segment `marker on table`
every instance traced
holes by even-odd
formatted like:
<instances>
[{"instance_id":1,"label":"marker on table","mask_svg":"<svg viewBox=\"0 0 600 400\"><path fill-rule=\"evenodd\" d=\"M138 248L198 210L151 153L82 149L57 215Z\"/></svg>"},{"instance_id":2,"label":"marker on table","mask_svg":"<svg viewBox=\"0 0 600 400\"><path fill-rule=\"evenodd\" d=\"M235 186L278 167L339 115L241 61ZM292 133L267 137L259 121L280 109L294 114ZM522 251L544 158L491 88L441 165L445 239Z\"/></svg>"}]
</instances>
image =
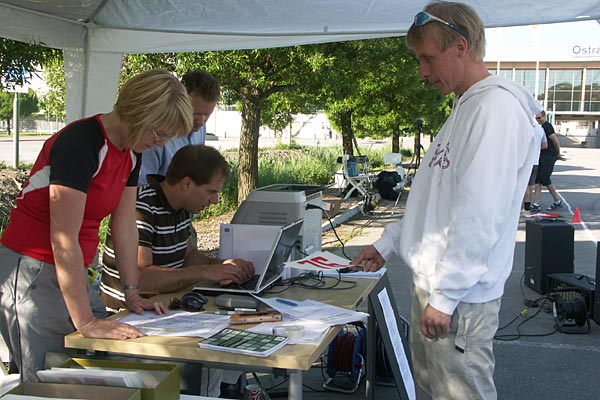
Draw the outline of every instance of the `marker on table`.
<instances>
[{"instance_id":1,"label":"marker on table","mask_svg":"<svg viewBox=\"0 0 600 400\"><path fill-rule=\"evenodd\" d=\"M279 298L274 299L278 302L291 306L297 306L298 304L290 300L283 299Z\"/></svg>"}]
</instances>

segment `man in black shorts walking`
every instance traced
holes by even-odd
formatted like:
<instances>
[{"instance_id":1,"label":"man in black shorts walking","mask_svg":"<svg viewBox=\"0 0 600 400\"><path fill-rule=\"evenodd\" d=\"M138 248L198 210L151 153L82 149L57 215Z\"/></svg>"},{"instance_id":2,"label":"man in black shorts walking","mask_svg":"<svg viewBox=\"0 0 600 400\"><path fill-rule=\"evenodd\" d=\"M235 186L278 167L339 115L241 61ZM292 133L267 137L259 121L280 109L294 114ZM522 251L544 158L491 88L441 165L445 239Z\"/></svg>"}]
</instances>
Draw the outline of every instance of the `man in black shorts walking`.
<instances>
[{"instance_id":1,"label":"man in black shorts walking","mask_svg":"<svg viewBox=\"0 0 600 400\"><path fill-rule=\"evenodd\" d=\"M553 171L556 160L565 160L560 153L560 145L554 129L551 123L547 119L546 111L542 111L535 116L537 122L541 125L545 132L548 145L546 149L541 150L535 183L534 203L531 204L530 211L539 211L540 207L539 202L542 186L546 186L553 199L553 204L546 210L555 210L563 207L563 203L550 179Z\"/></svg>"}]
</instances>

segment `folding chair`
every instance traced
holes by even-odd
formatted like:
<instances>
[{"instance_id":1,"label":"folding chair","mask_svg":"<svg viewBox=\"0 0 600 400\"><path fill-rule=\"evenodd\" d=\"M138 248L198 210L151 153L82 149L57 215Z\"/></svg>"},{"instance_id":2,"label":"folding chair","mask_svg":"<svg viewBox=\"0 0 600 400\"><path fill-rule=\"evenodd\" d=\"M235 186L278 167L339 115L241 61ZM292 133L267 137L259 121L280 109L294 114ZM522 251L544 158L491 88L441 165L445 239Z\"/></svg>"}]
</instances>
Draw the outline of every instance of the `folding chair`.
<instances>
[{"instance_id":1,"label":"folding chair","mask_svg":"<svg viewBox=\"0 0 600 400\"><path fill-rule=\"evenodd\" d=\"M361 197L368 195L370 186L370 177L368 167L368 156L357 156L345 155L337 159L342 162L342 172L343 178L346 183L344 191L347 191L343 199L348 199L352 194L355 189L360 193Z\"/></svg>"},{"instance_id":2,"label":"folding chair","mask_svg":"<svg viewBox=\"0 0 600 400\"><path fill-rule=\"evenodd\" d=\"M395 208L397 206L398 202L402 195L407 180L406 179L405 172L402 163L402 155L399 153L384 153L383 160L385 165L394 165L396 172L400 178L400 180L393 189L393 190L397 192L398 194L393 207ZM391 214L393 216L393 210Z\"/></svg>"}]
</instances>

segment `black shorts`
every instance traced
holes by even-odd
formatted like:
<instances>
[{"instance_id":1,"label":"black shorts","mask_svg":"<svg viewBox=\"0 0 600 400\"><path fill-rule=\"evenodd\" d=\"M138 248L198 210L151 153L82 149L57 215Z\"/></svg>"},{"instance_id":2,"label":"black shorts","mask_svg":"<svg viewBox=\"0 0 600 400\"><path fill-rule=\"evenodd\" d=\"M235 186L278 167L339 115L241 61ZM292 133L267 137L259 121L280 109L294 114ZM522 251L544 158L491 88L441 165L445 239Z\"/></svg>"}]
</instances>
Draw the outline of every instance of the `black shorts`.
<instances>
[{"instance_id":1,"label":"black shorts","mask_svg":"<svg viewBox=\"0 0 600 400\"><path fill-rule=\"evenodd\" d=\"M535 183L543 186L547 186L552 184L551 177L556 160L556 157L541 157L539 161Z\"/></svg>"}]
</instances>

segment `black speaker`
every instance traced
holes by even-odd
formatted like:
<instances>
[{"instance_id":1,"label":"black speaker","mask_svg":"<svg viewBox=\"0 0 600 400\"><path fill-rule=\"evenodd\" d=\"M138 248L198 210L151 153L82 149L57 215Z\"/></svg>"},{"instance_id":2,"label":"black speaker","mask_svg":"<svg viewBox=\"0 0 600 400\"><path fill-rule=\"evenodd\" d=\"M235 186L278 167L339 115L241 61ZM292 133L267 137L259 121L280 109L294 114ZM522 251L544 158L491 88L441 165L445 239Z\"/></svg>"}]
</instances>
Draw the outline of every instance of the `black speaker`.
<instances>
[{"instance_id":1,"label":"black speaker","mask_svg":"<svg viewBox=\"0 0 600 400\"><path fill-rule=\"evenodd\" d=\"M548 280L547 275L554 273L573 273L574 267L574 230L571 224L561 221L543 221L527 220L526 227L525 260L524 282L528 287L541 294L546 294L548 290Z\"/></svg>"},{"instance_id":2,"label":"black speaker","mask_svg":"<svg viewBox=\"0 0 600 400\"><path fill-rule=\"evenodd\" d=\"M600 277L600 242L597 242L596 268L595 277L594 282L595 280L595 294L594 299L593 316L593 320L598 324L600 324L600 291L598 281Z\"/></svg>"}]
</instances>

